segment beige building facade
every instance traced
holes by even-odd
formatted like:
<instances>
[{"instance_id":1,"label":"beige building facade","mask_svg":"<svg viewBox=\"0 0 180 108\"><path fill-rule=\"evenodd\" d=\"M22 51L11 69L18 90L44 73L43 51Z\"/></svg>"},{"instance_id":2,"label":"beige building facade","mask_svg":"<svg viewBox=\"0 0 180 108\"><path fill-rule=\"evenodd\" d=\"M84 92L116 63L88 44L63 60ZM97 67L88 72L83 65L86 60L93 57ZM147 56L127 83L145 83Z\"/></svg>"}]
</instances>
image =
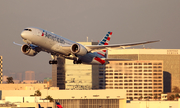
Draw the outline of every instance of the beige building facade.
<instances>
[{"instance_id":1,"label":"beige building facade","mask_svg":"<svg viewBox=\"0 0 180 108\"><path fill-rule=\"evenodd\" d=\"M180 50L178 49L119 49L113 50L113 49L108 51L108 57L111 58L127 59L138 60L162 60L163 62L163 85L163 90L165 93L168 92L172 92L173 88L174 87L176 86L180 88L180 61Z\"/></svg>"},{"instance_id":2,"label":"beige building facade","mask_svg":"<svg viewBox=\"0 0 180 108\"><path fill-rule=\"evenodd\" d=\"M162 96L160 95L163 91L163 61L157 60L159 61L153 61L147 60L149 61L111 61L110 64L106 65L106 67L101 67L100 65L99 76L99 85L101 89L123 89L127 90L127 94L126 95L127 99L140 99L140 96L143 100L149 97L152 99L156 96L160 98Z\"/></svg>"}]
</instances>

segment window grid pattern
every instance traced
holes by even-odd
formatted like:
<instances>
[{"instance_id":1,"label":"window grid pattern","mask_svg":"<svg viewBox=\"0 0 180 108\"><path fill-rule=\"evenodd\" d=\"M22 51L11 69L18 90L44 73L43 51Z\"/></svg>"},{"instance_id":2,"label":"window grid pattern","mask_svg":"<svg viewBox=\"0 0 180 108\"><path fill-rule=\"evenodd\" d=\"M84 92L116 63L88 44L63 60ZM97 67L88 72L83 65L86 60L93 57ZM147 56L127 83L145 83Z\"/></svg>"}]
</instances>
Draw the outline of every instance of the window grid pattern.
<instances>
[{"instance_id":1,"label":"window grid pattern","mask_svg":"<svg viewBox=\"0 0 180 108\"><path fill-rule=\"evenodd\" d=\"M126 89L127 91L127 99L139 99L140 97L144 99L148 98L153 99L157 94L157 97L160 97L160 95L163 91L163 61L159 60L157 61L113 61L111 62L103 68L99 68L99 85L100 89Z\"/></svg>"}]
</instances>

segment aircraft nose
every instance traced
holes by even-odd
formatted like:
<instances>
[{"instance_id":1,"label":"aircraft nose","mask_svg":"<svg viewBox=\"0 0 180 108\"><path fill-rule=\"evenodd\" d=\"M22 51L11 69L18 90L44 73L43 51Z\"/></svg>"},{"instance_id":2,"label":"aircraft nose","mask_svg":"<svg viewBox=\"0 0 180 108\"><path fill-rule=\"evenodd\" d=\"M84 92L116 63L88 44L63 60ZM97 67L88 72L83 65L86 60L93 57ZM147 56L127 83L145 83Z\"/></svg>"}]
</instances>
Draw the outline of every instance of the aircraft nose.
<instances>
[{"instance_id":1,"label":"aircraft nose","mask_svg":"<svg viewBox=\"0 0 180 108\"><path fill-rule=\"evenodd\" d=\"M24 31L21 32L21 37L24 39L28 38L27 37L27 33Z\"/></svg>"}]
</instances>

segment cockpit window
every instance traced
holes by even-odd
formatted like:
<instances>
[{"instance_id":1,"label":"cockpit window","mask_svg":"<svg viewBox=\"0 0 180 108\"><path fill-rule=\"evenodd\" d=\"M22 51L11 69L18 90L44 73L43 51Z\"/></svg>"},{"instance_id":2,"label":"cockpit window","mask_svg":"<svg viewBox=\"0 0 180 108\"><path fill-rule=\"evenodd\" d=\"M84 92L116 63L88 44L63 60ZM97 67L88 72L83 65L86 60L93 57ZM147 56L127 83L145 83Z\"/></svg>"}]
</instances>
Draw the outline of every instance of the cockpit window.
<instances>
[{"instance_id":1,"label":"cockpit window","mask_svg":"<svg viewBox=\"0 0 180 108\"><path fill-rule=\"evenodd\" d=\"M26 31L33 31L30 29L23 29Z\"/></svg>"}]
</instances>

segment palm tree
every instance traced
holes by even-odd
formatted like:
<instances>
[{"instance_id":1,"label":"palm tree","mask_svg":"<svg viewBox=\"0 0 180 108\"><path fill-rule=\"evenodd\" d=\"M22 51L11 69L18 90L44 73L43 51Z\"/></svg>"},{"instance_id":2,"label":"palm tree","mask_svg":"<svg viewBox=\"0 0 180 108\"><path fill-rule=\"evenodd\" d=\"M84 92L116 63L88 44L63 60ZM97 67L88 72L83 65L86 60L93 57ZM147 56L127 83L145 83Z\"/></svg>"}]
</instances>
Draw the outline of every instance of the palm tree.
<instances>
[{"instance_id":1,"label":"palm tree","mask_svg":"<svg viewBox=\"0 0 180 108\"><path fill-rule=\"evenodd\" d=\"M29 95L32 96L41 96L41 92L38 90L36 90L34 94L35 95Z\"/></svg>"},{"instance_id":2,"label":"palm tree","mask_svg":"<svg viewBox=\"0 0 180 108\"><path fill-rule=\"evenodd\" d=\"M36 90L34 96L41 96L41 92L38 90Z\"/></svg>"},{"instance_id":3,"label":"palm tree","mask_svg":"<svg viewBox=\"0 0 180 108\"><path fill-rule=\"evenodd\" d=\"M171 95L169 98L169 100L174 100L174 95Z\"/></svg>"},{"instance_id":4,"label":"palm tree","mask_svg":"<svg viewBox=\"0 0 180 108\"><path fill-rule=\"evenodd\" d=\"M7 77L7 82L8 84L11 83L15 83L13 81L13 77Z\"/></svg>"},{"instance_id":5,"label":"palm tree","mask_svg":"<svg viewBox=\"0 0 180 108\"><path fill-rule=\"evenodd\" d=\"M44 99L50 100L50 102L53 102L53 98L49 95Z\"/></svg>"},{"instance_id":6,"label":"palm tree","mask_svg":"<svg viewBox=\"0 0 180 108\"><path fill-rule=\"evenodd\" d=\"M177 94L176 92L175 97L178 101L179 96L178 92Z\"/></svg>"}]
</instances>

